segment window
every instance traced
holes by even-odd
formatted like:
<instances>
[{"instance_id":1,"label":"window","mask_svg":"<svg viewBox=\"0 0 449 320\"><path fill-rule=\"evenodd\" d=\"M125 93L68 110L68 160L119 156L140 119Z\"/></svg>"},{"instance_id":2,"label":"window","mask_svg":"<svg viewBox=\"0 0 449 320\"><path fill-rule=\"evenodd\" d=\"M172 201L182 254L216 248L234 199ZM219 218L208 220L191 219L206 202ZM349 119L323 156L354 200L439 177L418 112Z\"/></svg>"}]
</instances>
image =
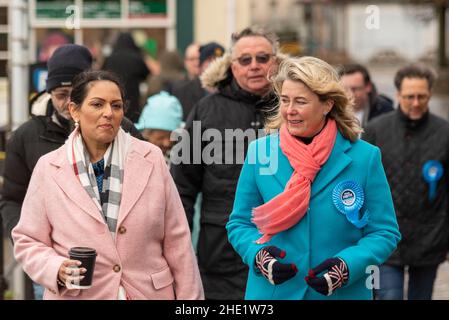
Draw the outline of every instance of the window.
<instances>
[{"instance_id":1,"label":"window","mask_svg":"<svg viewBox=\"0 0 449 320\"><path fill-rule=\"evenodd\" d=\"M8 25L8 8L6 7L0 7L0 25Z\"/></svg>"},{"instance_id":2,"label":"window","mask_svg":"<svg viewBox=\"0 0 449 320\"><path fill-rule=\"evenodd\" d=\"M7 61L5 60L0 60L0 77L6 77L7 75Z\"/></svg>"},{"instance_id":3,"label":"window","mask_svg":"<svg viewBox=\"0 0 449 320\"><path fill-rule=\"evenodd\" d=\"M129 14L130 18L141 18L158 15L163 16L167 16L167 0L129 0Z\"/></svg>"},{"instance_id":4,"label":"window","mask_svg":"<svg viewBox=\"0 0 449 320\"><path fill-rule=\"evenodd\" d=\"M120 0L105 0L101 1L97 0L84 0L83 5L83 17L86 18L110 18L108 19L115 18L121 18L121 4Z\"/></svg>"},{"instance_id":5,"label":"window","mask_svg":"<svg viewBox=\"0 0 449 320\"><path fill-rule=\"evenodd\" d=\"M1 33L0 34L0 51L8 51L8 39L7 34Z\"/></svg>"},{"instance_id":6,"label":"window","mask_svg":"<svg viewBox=\"0 0 449 320\"><path fill-rule=\"evenodd\" d=\"M74 0L59 0L55 1L51 0L36 0L36 17L46 19L44 18L51 19L64 19L68 17L72 12L66 12L66 10L69 6L74 4Z\"/></svg>"}]
</instances>

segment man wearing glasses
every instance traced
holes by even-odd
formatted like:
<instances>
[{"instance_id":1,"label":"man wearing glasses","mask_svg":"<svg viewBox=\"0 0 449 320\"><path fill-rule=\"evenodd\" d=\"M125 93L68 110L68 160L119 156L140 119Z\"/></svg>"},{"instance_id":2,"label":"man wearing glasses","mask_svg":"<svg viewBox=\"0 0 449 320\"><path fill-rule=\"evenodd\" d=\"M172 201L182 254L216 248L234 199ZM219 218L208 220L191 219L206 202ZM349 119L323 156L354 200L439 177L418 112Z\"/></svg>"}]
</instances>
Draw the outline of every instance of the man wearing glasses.
<instances>
[{"instance_id":1,"label":"man wearing glasses","mask_svg":"<svg viewBox=\"0 0 449 320\"><path fill-rule=\"evenodd\" d=\"M375 292L379 300L404 299L404 271L407 267L409 277L406 297L410 300L429 300L432 296L433 286L439 264L446 259L449 248L449 231L448 208L449 182L448 178L449 168L449 123L429 112L429 103L435 78L431 70L423 66L411 65L400 69L395 76L395 83L399 105L396 111L379 117L369 123L363 136L365 140L380 147L382 154L382 160L391 189L402 239L397 248L388 261L380 267L380 288Z\"/></svg>"},{"instance_id":2,"label":"man wearing glasses","mask_svg":"<svg viewBox=\"0 0 449 320\"><path fill-rule=\"evenodd\" d=\"M345 64L339 71L342 83L345 87L354 96L354 112L363 128L368 122L374 118L380 115L394 110L392 100L384 95L378 94L375 86L367 69L363 65L357 64Z\"/></svg>"},{"instance_id":3,"label":"man wearing glasses","mask_svg":"<svg viewBox=\"0 0 449 320\"><path fill-rule=\"evenodd\" d=\"M233 34L230 53L215 60L201 76L203 88L213 88L214 92L200 100L193 108L186 122L186 128L189 138L180 141L181 151L190 150L189 160L172 166L172 173L181 197L191 228L193 219L195 201L198 193L202 192L203 198L201 207L200 228L197 252L199 265L205 292L206 299L243 299L247 277L247 269L228 241L225 227L232 209L237 182L244 159L236 154L244 156L250 139L241 135L229 136L224 131L241 130L256 138L258 132L262 131L267 112L275 106L268 78L271 71L275 71L279 44L276 35L256 28L247 28L240 32ZM201 126L199 134L195 134L198 130L197 125ZM174 156L183 157L182 153Z\"/></svg>"},{"instance_id":4,"label":"man wearing glasses","mask_svg":"<svg viewBox=\"0 0 449 320\"><path fill-rule=\"evenodd\" d=\"M199 60L200 62L200 55L199 48L200 50L200 45L196 43L191 43L193 44L188 45L186 49L185 48L184 61L184 65L186 72L186 80L192 80L196 78L200 73Z\"/></svg>"}]
</instances>

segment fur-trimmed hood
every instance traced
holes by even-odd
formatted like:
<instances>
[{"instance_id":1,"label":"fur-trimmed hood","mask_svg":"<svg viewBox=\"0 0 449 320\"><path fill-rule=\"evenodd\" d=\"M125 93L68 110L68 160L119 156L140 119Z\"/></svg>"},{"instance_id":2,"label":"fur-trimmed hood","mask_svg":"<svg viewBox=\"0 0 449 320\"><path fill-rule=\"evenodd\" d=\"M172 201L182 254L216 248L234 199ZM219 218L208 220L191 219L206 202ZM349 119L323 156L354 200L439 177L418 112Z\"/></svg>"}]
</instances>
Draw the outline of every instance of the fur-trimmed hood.
<instances>
[{"instance_id":1,"label":"fur-trimmed hood","mask_svg":"<svg viewBox=\"0 0 449 320\"><path fill-rule=\"evenodd\" d=\"M39 116L48 115L48 104L51 98L50 94L46 92L42 92L38 94L30 101L31 106L30 107L30 112L32 115Z\"/></svg>"},{"instance_id":2,"label":"fur-trimmed hood","mask_svg":"<svg viewBox=\"0 0 449 320\"><path fill-rule=\"evenodd\" d=\"M230 70L231 62L231 58L230 54L226 54L214 60L203 73L200 77L201 83L204 88L212 88L216 89L218 87L219 83L228 78L233 78Z\"/></svg>"}]
</instances>

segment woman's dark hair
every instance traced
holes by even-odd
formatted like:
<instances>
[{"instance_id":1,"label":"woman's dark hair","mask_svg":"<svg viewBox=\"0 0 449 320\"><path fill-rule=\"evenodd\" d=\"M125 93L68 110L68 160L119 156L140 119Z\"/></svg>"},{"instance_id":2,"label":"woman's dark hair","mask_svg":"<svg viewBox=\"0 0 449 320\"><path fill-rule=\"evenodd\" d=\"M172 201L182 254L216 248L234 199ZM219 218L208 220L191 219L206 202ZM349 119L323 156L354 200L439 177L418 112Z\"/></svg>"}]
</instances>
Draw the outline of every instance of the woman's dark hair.
<instances>
[{"instance_id":1,"label":"woman's dark hair","mask_svg":"<svg viewBox=\"0 0 449 320\"><path fill-rule=\"evenodd\" d=\"M112 72L108 71L93 71L85 71L79 74L74 78L72 90L70 98L72 102L76 104L76 108L80 108L88 93L91 87L93 82L98 81L110 81L116 84L120 91L121 97L124 102L124 109L126 112L125 94L124 87L121 82L118 76Z\"/></svg>"}]
</instances>

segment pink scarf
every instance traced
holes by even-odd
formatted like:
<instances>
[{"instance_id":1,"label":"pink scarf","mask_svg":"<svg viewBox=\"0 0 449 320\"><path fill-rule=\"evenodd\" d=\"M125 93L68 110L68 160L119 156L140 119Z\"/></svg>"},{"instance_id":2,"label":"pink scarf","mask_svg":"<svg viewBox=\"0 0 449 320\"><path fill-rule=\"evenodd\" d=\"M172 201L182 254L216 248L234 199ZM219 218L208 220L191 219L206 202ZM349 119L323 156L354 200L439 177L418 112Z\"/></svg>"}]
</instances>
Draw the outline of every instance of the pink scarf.
<instances>
[{"instance_id":1,"label":"pink scarf","mask_svg":"<svg viewBox=\"0 0 449 320\"><path fill-rule=\"evenodd\" d=\"M289 133L285 123L280 130L280 148L287 157L294 170L294 171L283 192L268 202L258 207L253 209L253 214L252 221L263 235L256 243L260 244L265 243L271 239L273 235L288 229L298 223L303 217L308 209L311 191L311 185L316 175L328 158L333 148L336 139L337 131L337 126L335 120L329 119L327 124L323 129L313 140L308 146Z\"/></svg>"}]
</instances>

